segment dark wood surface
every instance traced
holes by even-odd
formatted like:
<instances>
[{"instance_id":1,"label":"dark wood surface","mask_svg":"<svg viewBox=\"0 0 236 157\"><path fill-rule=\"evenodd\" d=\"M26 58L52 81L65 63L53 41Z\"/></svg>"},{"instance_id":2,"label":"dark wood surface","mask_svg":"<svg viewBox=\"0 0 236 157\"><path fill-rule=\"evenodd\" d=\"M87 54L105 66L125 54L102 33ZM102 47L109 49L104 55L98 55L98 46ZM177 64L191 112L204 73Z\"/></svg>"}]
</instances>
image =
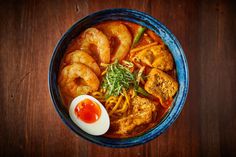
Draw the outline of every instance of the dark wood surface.
<instances>
[{"instance_id":1,"label":"dark wood surface","mask_svg":"<svg viewBox=\"0 0 236 157\"><path fill-rule=\"evenodd\" d=\"M205 156L211 157L226 156L236 156L236 38L236 4L227 0L213 0L209 1L199 0L178 0L174 1L168 0L153 1L149 0L138 1L124 1L118 0L106 2L93 0L51 1L47 0L37 1L33 0L23 1L19 0L13 1L0 1L0 103L0 156L91 156L95 157L140 156L169 156L173 157L178 156L190 157ZM55 45L65 31L76 21L82 17L99 10L107 8L120 8L122 7L136 9L150 14L167 26L178 38L185 52L188 61L190 74L190 87L188 97L184 108L181 114L174 124L162 135L147 144L125 149L115 149L103 147L93 144L75 135L64 125L54 109L48 92L47 79L49 63Z\"/></svg>"}]
</instances>

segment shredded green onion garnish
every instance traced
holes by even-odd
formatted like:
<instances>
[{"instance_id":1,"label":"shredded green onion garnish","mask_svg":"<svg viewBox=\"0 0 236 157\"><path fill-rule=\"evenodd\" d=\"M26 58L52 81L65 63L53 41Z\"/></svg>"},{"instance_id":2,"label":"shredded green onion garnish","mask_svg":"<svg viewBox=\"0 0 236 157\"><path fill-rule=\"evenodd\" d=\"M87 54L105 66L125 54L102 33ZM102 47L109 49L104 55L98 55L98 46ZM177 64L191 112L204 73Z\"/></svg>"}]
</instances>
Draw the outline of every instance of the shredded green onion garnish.
<instances>
[{"instance_id":1,"label":"shredded green onion garnish","mask_svg":"<svg viewBox=\"0 0 236 157\"><path fill-rule=\"evenodd\" d=\"M130 72L129 69L122 65L118 63L118 60L115 61L115 62L109 65L108 65L106 74L103 80L102 88L106 89L106 98L108 98L111 96L117 96L122 93L122 92L123 87L126 91L127 90L132 87L134 88L136 92L139 92L141 87L138 86L135 75Z\"/></svg>"}]
</instances>

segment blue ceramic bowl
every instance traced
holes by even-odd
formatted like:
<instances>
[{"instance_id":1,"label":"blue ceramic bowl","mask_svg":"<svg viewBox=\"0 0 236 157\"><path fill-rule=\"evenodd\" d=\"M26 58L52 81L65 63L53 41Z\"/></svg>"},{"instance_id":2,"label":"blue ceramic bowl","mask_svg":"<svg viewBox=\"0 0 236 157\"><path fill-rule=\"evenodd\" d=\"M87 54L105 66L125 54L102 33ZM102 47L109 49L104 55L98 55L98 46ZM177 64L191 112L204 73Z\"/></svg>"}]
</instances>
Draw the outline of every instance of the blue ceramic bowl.
<instances>
[{"instance_id":1,"label":"blue ceramic bowl","mask_svg":"<svg viewBox=\"0 0 236 157\"><path fill-rule=\"evenodd\" d=\"M108 9L91 14L84 18L78 21L64 34L58 43L53 53L50 64L48 80L49 88L52 100L56 110L61 118L68 127L78 135L94 143L105 146L114 147L128 147L137 145L145 143L153 139L158 136L166 130L176 119L180 113L184 105L185 100L187 96L189 81L188 68L186 59L183 51L178 41L172 33L162 24L157 20L149 15L145 13L134 10L126 9ZM60 62L65 52L66 47L71 40L87 28L88 28L98 23L107 20L125 20L133 22L139 24L148 28L152 30L160 36L165 43L169 48L173 56L176 65L178 82L179 82L179 90L175 97L171 108L162 121L150 130L136 137L120 139L109 138L101 136L93 136L88 134L83 131L73 123L69 116L68 112L63 106L61 98L58 90L57 81L58 73Z\"/></svg>"}]
</instances>

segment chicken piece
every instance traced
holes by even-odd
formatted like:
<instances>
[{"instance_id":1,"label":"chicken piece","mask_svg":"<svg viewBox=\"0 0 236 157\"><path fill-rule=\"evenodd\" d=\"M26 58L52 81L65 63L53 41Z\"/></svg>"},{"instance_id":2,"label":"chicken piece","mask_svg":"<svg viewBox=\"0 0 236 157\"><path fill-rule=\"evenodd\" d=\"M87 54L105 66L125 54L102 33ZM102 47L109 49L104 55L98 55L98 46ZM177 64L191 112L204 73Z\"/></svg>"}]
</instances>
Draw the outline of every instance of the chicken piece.
<instances>
[{"instance_id":1,"label":"chicken piece","mask_svg":"<svg viewBox=\"0 0 236 157\"><path fill-rule=\"evenodd\" d=\"M117 128L115 129L116 134L121 134L123 135L128 133L132 131L135 127L140 126L140 125L149 123L152 119L153 115L153 112L156 111L156 104L153 102L145 98L142 98L138 96L137 96L132 99L131 104L132 108L130 113L129 116L121 118L116 121L112 122L111 125L113 128Z\"/></svg>"},{"instance_id":2,"label":"chicken piece","mask_svg":"<svg viewBox=\"0 0 236 157\"><path fill-rule=\"evenodd\" d=\"M160 101L162 104L170 98L171 98L174 96L178 89L178 85L177 81L175 81L172 77L158 69L154 68L153 68L148 75L148 77L144 87L147 92L160 99Z\"/></svg>"},{"instance_id":3,"label":"chicken piece","mask_svg":"<svg viewBox=\"0 0 236 157\"><path fill-rule=\"evenodd\" d=\"M145 64L151 67L160 69L161 70L165 71L172 70L173 68L173 59L168 49L165 45L156 45L149 48L147 48L141 51L136 54L135 59L137 61Z\"/></svg>"}]
</instances>

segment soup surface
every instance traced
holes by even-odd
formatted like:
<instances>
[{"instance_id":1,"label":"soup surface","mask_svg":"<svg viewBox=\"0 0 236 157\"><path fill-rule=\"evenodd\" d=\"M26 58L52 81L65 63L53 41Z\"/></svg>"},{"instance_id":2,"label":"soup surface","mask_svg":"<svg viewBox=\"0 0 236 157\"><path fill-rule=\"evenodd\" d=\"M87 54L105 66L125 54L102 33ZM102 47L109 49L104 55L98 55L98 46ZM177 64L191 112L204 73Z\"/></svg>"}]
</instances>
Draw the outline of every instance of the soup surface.
<instances>
[{"instance_id":1,"label":"soup surface","mask_svg":"<svg viewBox=\"0 0 236 157\"><path fill-rule=\"evenodd\" d=\"M168 48L159 36L152 31L140 25L126 21L106 21L86 29L74 39L69 44L60 66L58 84L64 105L68 109L73 99L78 96L86 94L92 96L101 102L109 114L110 122L110 127L108 131L104 136L118 138L131 137L136 136L150 129L159 123L168 111L175 95L178 90L178 85L174 61Z\"/></svg>"}]
</instances>

